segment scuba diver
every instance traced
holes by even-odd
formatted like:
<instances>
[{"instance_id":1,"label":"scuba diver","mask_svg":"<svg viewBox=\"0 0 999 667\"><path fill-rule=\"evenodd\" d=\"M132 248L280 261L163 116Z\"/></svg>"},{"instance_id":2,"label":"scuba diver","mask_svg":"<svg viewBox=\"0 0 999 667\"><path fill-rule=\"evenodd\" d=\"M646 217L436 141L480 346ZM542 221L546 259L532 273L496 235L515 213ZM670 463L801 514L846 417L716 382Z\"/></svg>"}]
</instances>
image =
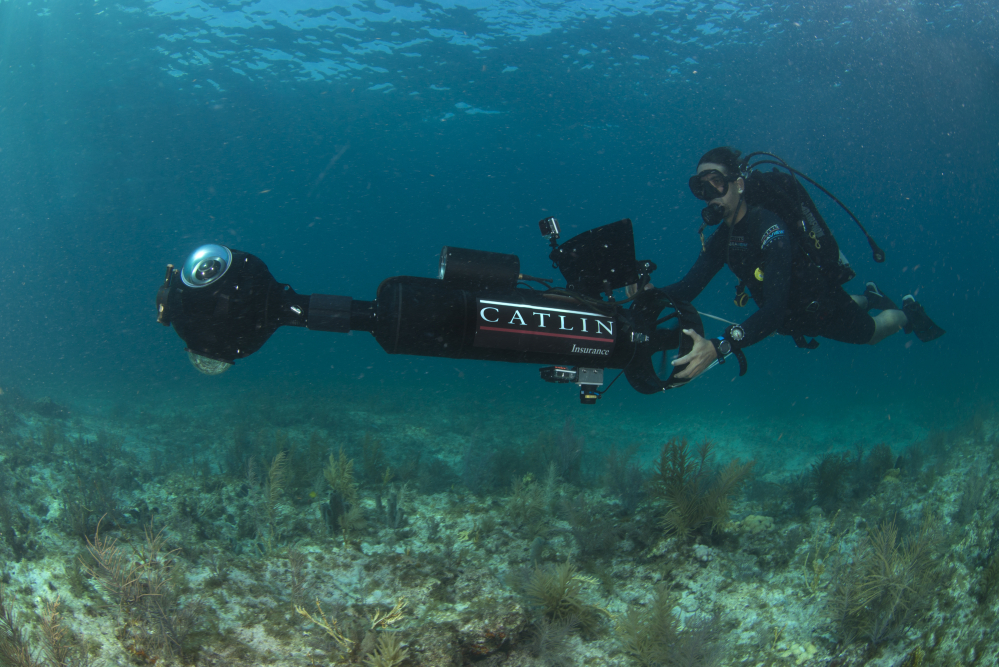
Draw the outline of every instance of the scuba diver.
<instances>
[{"instance_id":1,"label":"scuba diver","mask_svg":"<svg viewBox=\"0 0 999 667\"><path fill-rule=\"evenodd\" d=\"M874 345L902 329L926 342L943 335L944 330L934 324L911 294L903 297L901 310L870 281L862 295L849 295L842 285L855 276L804 188L797 183L794 174L811 180L781 162L766 161L762 163L783 166L789 173L749 171L749 156L740 161L741 152L725 146L705 152L688 184L694 196L709 204L702 212L701 238L702 252L688 273L680 281L662 289L672 299L691 302L726 264L740 280L735 302L742 307L751 295L759 309L740 324L729 325L722 337L708 339L687 328L682 332L694 342L691 351L673 361L678 379L691 379L732 353L745 373L745 358L741 351L775 332L793 337L798 347L816 348L815 335L847 343ZM777 215L782 199L788 203L788 190L799 192L793 200L794 217ZM705 241L703 228L725 223ZM877 262L885 256L868 235ZM779 178L788 188L773 187ZM871 317L870 310L881 311Z\"/></svg>"},{"instance_id":2,"label":"scuba diver","mask_svg":"<svg viewBox=\"0 0 999 667\"><path fill-rule=\"evenodd\" d=\"M871 282L862 296L851 297L841 286L856 276L798 177L809 182L839 203L829 192L770 153L752 153L744 159L731 148L716 148L703 156L689 184L694 195L708 203L702 213L705 226L726 223L702 244L702 254L683 280L660 290L650 284L655 262L636 259L632 222L627 218L560 240L560 225L552 216L539 221L539 230L550 246L549 259L565 280L565 287L555 287L551 279L523 274L517 255L448 246L442 248L436 277L396 276L382 280L372 301L322 293L302 294L276 280L260 257L221 245L203 244L179 268L170 263L156 297L157 321L173 328L185 343L191 363L202 373L216 375L258 350L278 328L288 326L333 333L369 332L386 353L539 365L540 378L546 382L578 385L580 403L593 405L623 376L632 388L647 396L679 387L731 354L738 360L742 376L748 367L742 349L775 332L792 336L799 347L814 348L818 344L805 336L821 336L851 343L876 343L903 328L927 342L943 334L911 295L904 298L901 310ZM690 303L726 263L740 279L736 301L741 306L752 296L760 310L716 339L706 339L700 314ZM877 262L884 262L885 254L864 230ZM785 169L764 172L758 168L766 163ZM614 291L625 288L628 298L618 301ZM607 370L620 370L608 383L603 376ZM666 364L671 349L678 358Z\"/></svg>"}]
</instances>

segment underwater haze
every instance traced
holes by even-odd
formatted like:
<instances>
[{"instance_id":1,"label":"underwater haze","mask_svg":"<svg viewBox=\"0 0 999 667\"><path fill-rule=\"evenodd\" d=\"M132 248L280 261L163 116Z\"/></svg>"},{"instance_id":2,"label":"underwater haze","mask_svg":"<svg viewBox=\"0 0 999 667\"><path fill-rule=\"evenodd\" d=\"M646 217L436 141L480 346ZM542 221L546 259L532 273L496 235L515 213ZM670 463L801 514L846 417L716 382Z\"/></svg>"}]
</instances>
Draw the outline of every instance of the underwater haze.
<instances>
[{"instance_id":1,"label":"underwater haze","mask_svg":"<svg viewBox=\"0 0 999 667\"><path fill-rule=\"evenodd\" d=\"M393 665L840 665L999 664L999 642L990 636L999 608L999 481L997 315L991 308L999 227L999 7L992 1L716 2L588 1L0 0L0 664ZM637 258L655 261L654 285L677 282L698 257L701 207L686 185L703 152L720 145L775 153L841 199L885 250L888 260L876 264L863 234L841 208L813 187L810 192L856 272L851 294L873 280L896 302L912 293L947 334L929 344L902 333L871 347L827 341L810 351L777 334L747 349L748 374L724 363L683 387L647 397L620 380L594 405L580 405L576 386L542 382L534 365L388 355L371 336L280 328L261 349L218 377L198 374L175 331L156 323L155 297L166 270L209 242L251 253L300 294L338 294L369 301L390 276L436 277L442 245L516 254L525 274L561 280L536 222L555 215L569 236L624 218L633 220ZM733 304L736 279L726 267L694 303L701 312L740 322L756 309ZM725 325L706 318L706 332L720 336Z\"/></svg>"}]
</instances>

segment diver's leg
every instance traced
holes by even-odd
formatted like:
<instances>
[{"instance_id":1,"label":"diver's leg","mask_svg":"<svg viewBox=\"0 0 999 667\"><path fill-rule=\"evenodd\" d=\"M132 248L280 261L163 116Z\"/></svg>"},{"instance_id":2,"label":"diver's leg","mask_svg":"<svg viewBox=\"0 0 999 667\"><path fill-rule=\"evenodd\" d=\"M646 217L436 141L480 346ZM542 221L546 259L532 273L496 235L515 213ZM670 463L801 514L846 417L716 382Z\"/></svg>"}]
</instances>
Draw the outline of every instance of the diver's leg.
<instances>
[{"instance_id":1,"label":"diver's leg","mask_svg":"<svg viewBox=\"0 0 999 667\"><path fill-rule=\"evenodd\" d=\"M866 301L863 303L857 302L867 310L877 310L882 311L894 309L898 309L898 307L891 299L884 295L874 282L866 282L865 289L863 296ZM853 297L856 301L858 297Z\"/></svg>"},{"instance_id":2,"label":"diver's leg","mask_svg":"<svg viewBox=\"0 0 999 667\"><path fill-rule=\"evenodd\" d=\"M859 306L866 311L869 309L867 297L862 295L850 295L851 299Z\"/></svg>"},{"instance_id":3,"label":"diver's leg","mask_svg":"<svg viewBox=\"0 0 999 667\"><path fill-rule=\"evenodd\" d=\"M903 311L895 309L889 309L881 312L873 317L875 324L875 331L871 339L867 344L874 345L903 329L908 322L908 319Z\"/></svg>"}]
</instances>

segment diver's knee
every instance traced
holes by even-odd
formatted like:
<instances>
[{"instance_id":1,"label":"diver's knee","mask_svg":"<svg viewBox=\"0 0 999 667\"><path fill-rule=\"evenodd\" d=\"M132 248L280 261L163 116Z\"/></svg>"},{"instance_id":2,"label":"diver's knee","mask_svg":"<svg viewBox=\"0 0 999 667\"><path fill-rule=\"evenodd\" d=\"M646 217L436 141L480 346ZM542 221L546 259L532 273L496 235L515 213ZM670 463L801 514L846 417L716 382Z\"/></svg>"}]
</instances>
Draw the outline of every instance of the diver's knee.
<instances>
[{"instance_id":1,"label":"diver's knee","mask_svg":"<svg viewBox=\"0 0 999 667\"><path fill-rule=\"evenodd\" d=\"M901 310L889 310L883 311L873 318L875 325L874 332L868 344L874 345L903 329L907 322L907 318Z\"/></svg>"}]
</instances>

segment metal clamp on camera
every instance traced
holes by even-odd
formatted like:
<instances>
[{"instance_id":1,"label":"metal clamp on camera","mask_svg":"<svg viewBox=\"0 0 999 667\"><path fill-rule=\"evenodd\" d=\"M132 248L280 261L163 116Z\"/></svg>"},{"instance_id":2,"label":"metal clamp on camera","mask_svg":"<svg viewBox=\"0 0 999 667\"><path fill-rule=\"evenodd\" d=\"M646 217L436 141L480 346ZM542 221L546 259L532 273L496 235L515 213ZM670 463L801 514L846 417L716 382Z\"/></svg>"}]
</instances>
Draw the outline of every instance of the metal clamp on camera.
<instances>
[{"instance_id":1,"label":"metal clamp on camera","mask_svg":"<svg viewBox=\"0 0 999 667\"><path fill-rule=\"evenodd\" d=\"M559 366L549 366L540 368L541 378L545 381L558 384L571 383L577 384L580 389L580 403L585 404L593 404L600 396L598 390L604 381L604 368L571 367Z\"/></svg>"}]
</instances>

